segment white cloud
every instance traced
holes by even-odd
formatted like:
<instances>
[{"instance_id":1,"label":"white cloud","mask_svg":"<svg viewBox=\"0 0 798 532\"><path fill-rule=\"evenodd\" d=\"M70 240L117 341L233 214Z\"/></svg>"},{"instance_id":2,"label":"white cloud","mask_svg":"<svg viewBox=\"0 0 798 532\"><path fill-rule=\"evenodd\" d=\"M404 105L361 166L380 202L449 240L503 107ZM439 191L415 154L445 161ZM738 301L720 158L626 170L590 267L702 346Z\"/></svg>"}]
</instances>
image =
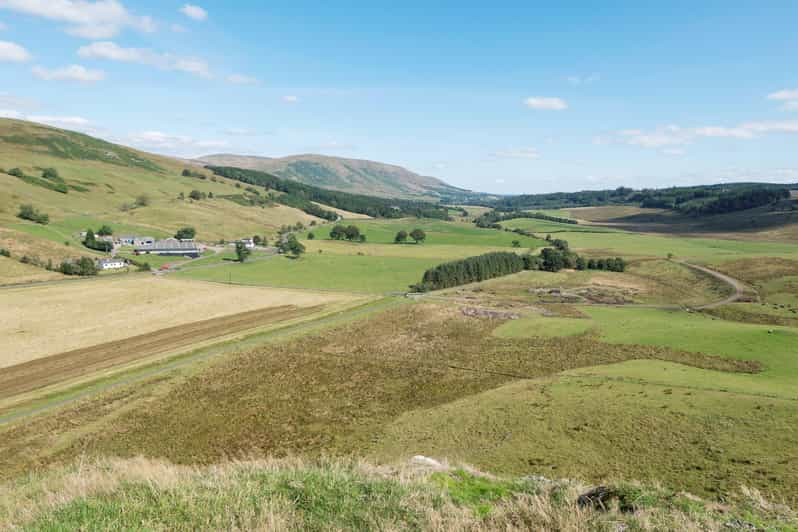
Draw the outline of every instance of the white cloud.
<instances>
[{"instance_id":1,"label":"white cloud","mask_svg":"<svg viewBox=\"0 0 798 532\"><path fill-rule=\"evenodd\" d=\"M766 97L771 100L781 101L798 100L798 89L785 89L770 94Z\"/></svg>"},{"instance_id":2,"label":"white cloud","mask_svg":"<svg viewBox=\"0 0 798 532\"><path fill-rule=\"evenodd\" d=\"M217 140L198 140L188 136L168 134L160 131L145 131L130 136L128 140L132 144L151 149L176 153L186 153L199 154L206 150L224 148L229 146L228 142Z\"/></svg>"},{"instance_id":3,"label":"white cloud","mask_svg":"<svg viewBox=\"0 0 798 532\"><path fill-rule=\"evenodd\" d=\"M37 115L26 116L26 119L35 122L58 126L68 126L84 128L92 123L89 120L78 116L59 116Z\"/></svg>"},{"instance_id":4,"label":"white cloud","mask_svg":"<svg viewBox=\"0 0 798 532\"><path fill-rule=\"evenodd\" d=\"M179 71L206 78L212 77L207 63L203 60L196 58L185 58L177 57L167 53L159 53L143 48L124 48L111 41L100 41L80 47L78 53L81 57L95 59L103 59L121 62L134 63L151 66L164 70Z\"/></svg>"},{"instance_id":5,"label":"white cloud","mask_svg":"<svg viewBox=\"0 0 798 532\"><path fill-rule=\"evenodd\" d=\"M608 136L602 136L594 139L594 144L604 144L621 143L653 149L660 149L665 154L664 148L670 148L687 145L700 138L725 138L745 140L755 139L763 135L774 133L798 133L798 121L762 121L745 123L734 127L712 126L706 126L691 128L683 128L677 125L662 126L652 131L645 131L638 129L628 129L620 130Z\"/></svg>"},{"instance_id":6,"label":"white cloud","mask_svg":"<svg viewBox=\"0 0 798 532\"><path fill-rule=\"evenodd\" d=\"M282 97L282 101L285 103L294 104L292 103L297 103L299 102L299 98L297 96L293 95L287 95Z\"/></svg>"},{"instance_id":7,"label":"white cloud","mask_svg":"<svg viewBox=\"0 0 798 532\"><path fill-rule=\"evenodd\" d=\"M206 10L199 6L190 4L185 4L180 10L181 13L190 18L197 21L203 21L207 19L208 15Z\"/></svg>"},{"instance_id":8,"label":"white cloud","mask_svg":"<svg viewBox=\"0 0 798 532\"><path fill-rule=\"evenodd\" d=\"M231 127L233 128L228 128L222 131L225 135L232 136L255 136L259 134L251 129L245 128Z\"/></svg>"},{"instance_id":9,"label":"white cloud","mask_svg":"<svg viewBox=\"0 0 798 532\"><path fill-rule=\"evenodd\" d=\"M568 108L568 105L566 101L560 98L554 97L530 97L523 101L528 108L538 110L564 110Z\"/></svg>"},{"instance_id":10,"label":"white cloud","mask_svg":"<svg viewBox=\"0 0 798 532\"><path fill-rule=\"evenodd\" d=\"M100 70L94 70L88 69L80 65L72 65L55 69L48 69L38 66L32 68L33 75L40 79L47 81L74 81L84 83L90 83L100 81L105 79L105 73Z\"/></svg>"},{"instance_id":11,"label":"white cloud","mask_svg":"<svg viewBox=\"0 0 798 532\"><path fill-rule=\"evenodd\" d=\"M72 35L85 38L96 39L113 37L125 29L129 28L144 32L150 32L155 31L155 24L151 17L143 16L135 16L122 4L117 0L0 0L0 9L6 9L55 21L67 23L67 32Z\"/></svg>"},{"instance_id":12,"label":"white cloud","mask_svg":"<svg viewBox=\"0 0 798 532\"><path fill-rule=\"evenodd\" d=\"M494 157L505 158L528 159L532 160L539 159L540 155L536 148L529 147L527 148L513 148L493 153Z\"/></svg>"},{"instance_id":13,"label":"white cloud","mask_svg":"<svg viewBox=\"0 0 798 532\"><path fill-rule=\"evenodd\" d=\"M746 139L754 138L754 133L750 130L744 127L738 127L730 128L714 126L706 126L697 128L692 131L698 136L707 137L720 137Z\"/></svg>"},{"instance_id":14,"label":"white cloud","mask_svg":"<svg viewBox=\"0 0 798 532\"><path fill-rule=\"evenodd\" d=\"M248 85L258 84L259 80L253 77L241 74L231 74L226 78L228 82L233 84Z\"/></svg>"},{"instance_id":15,"label":"white cloud","mask_svg":"<svg viewBox=\"0 0 798 532\"><path fill-rule=\"evenodd\" d=\"M781 109L787 111L794 111L798 110L798 89L785 89L772 93L767 96L768 99L783 102Z\"/></svg>"},{"instance_id":16,"label":"white cloud","mask_svg":"<svg viewBox=\"0 0 798 532\"><path fill-rule=\"evenodd\" d=\"M15 43L7 41L0 41L0 62L25 62L30 60L32 56L25 48Z\"/></svg>"},{"instance_id":17,"label":"white cloud","mask_svg":"<svg viewBox=\"0 0 798 532\"><path fill-rule=\"evenodd\" d=\"M662 154L670 156L681 156L685 154L686 153L684 149L678 148L666 148L661 151Z\"/></svg>"},{"instance_id":18,"label":"white cloud","mask_svg":"<svg viewBox=\"0 0 798 532\"><path fill-rule=\"evenodd\" d=\"M0 118L4 118L21 119L23 118L23 115L17 111L8 109L0 109Z\"/></svg>"}]
</instances>

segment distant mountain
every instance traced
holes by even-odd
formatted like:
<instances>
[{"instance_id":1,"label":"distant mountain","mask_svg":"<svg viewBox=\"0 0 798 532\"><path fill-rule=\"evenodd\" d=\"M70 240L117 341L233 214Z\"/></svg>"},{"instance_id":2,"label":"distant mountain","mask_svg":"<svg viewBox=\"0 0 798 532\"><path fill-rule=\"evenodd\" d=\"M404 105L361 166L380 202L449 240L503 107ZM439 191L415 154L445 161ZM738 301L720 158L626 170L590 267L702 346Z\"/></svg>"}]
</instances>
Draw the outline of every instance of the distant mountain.
<instances>
[{"instance_id":1,"label":"distant mountain","mask_svg":"<svg viewBox=\"0 0 798 532\"><path fill-rule=\"evenodd\" d=\"M273 158L227 154L215 154L194 160L199 163L221 166L231 166L246 169L264 171L285 179L291 179L302 183L340 191L387 197L414 198L437 198L461 195L469 191L449 185L437 178L419 175L400 166L365 160L343 158L312 154L297 155L279 158Z\"/></svg>"}]
</instances>

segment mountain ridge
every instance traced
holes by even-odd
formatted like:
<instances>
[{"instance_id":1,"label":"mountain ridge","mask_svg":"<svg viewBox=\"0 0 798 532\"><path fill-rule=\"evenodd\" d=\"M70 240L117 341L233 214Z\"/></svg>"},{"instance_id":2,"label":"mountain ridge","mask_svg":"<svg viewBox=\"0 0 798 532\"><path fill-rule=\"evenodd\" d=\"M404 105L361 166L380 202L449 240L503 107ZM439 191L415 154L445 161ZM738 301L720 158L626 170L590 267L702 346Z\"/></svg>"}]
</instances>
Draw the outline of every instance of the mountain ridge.
<instances>
[{"instance_id":1,"label":"mountain ridge","mask_svg":"<svg viewBox=\"0 0 798 532\"><path fill-rule=\"evenodd\" d=\"M206 165L230 166L271 173L279 177L334 190L386 197L408 198L417 199L423 198L434 199L453 194L461 194L468 191L448 184L438 178L418 174L398 165L363 159L347 158L307 153L275 158L261 156L221 153L208 155L194 159L194 163Z\"/></svg>"}]
</instances>

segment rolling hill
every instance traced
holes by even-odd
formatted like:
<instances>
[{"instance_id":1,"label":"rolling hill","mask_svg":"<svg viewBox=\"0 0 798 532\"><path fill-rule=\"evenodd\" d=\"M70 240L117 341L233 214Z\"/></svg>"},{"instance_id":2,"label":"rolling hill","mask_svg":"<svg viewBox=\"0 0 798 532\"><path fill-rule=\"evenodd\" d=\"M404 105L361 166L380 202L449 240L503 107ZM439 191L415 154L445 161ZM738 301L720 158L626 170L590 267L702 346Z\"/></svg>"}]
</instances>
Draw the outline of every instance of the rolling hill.
<instances>
[{"instance_id":1,"label":"rolling hill","mask_svg":"<svg viewBox=\"0 0 798 532\"><path fill-rule=\"evenodd\" d=\"M282 178L294 180L302 183L340 191L387 197L408 198L438 198L442 196L462 194L467 191L447 184L437 178L419 175L402 167L373 161L307 154L276 158L222 154L200 157L196 162L203 165L228 166L267 172Z\"/></svg>"},{"instance_id":2,"label":"rolling hill","mask_svg":"<svg viewBox=\"0 0 798 532\"><path fill-rule=\"evenodd\" d=\"M258 192L265 199L259 204L248 200L256 194L239 182L214 175L208 171L193 168L190 175L182 175L187 165L184 161L147 153L111 143L83 134L19 120L0 119L0 235L3 245L10 249L39 247L43 257L55 249L53 259L77 251L79 232L89 227L97 228L107 223L119 232L145 234L157 237L168 236L181 226L195 226L199 238L205 241L228 240L254 234L273 235L283 225L310 222L317 219L298 209L267 200L263 191ZM17 215L21 204L30 204L50 218L49 224L41 225L19 219ZM189 198L192 189L200 192L198 200ZM44 169L55 169L48 178Z\"/></svg>"}]
</instances>

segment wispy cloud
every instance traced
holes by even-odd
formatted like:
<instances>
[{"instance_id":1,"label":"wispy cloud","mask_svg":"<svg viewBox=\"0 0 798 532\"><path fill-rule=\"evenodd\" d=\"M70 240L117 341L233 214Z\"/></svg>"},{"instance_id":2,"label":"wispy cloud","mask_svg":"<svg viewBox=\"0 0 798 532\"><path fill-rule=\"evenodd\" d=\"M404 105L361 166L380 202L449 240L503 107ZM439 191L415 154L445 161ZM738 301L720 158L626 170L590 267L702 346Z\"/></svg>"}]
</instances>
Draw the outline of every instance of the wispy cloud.
<instances>
[{"instance_id":1,"label":"wispy cloud","mask_svg":"<svg viewBox=\"0 0 798 532\"><path fill-rule=\"evenodd\" d=\"M254 85L259 84L259 80L257 78L241 74L230 74L226 79L229 83L241 85Z\"/></svg>"},{"instance_id":2,"label":"wispy cloud","mask_svg":"<svg viewBox=\"0 0 798 532\"><path fill-rule=\"evenodd\" d=\"M39 104L33 100L25 97L21 97L0 91L0 108L27 109L33 109L39 107Z\"/></svg>"},{"instance_id":3,"label":"wispy cloud","mask_svg":"<svg viewBox=\"0 0 798 532\"><path fill-rule=\"evenodd\" d=\"M0 8L51 20L66 23L68 33L74 36L91 39L111 38L128 28L144 32L150 32L155 31L155 23L151 17L133 15L119 0L0 0Z\"/></svg>"},{"instance_id":4,"label":"wispy cloud","mask_svg":"<svg viewBox=\"0 0 798 532\"><path fill-rule=\"evenodd\" d=\"M783 102L781 109L788 111L798 111L798 89L785 89L770 94L766 97L771 100Z\"/></svg>"},{"instance_id":5,"label":"wispy cloud","mask_svg":"<svg viewBox=\"0 0 798 532\"><path fill-rule=\"evenodd\" d=\"M190 4L185 4L179 11L187 17L196 21L204 21L208 18L208 14L206 10L199 6Z\"/></svg>"},{"instance_id":6,"label":"wispy cloud","mask_svg":"<svg viewBox=\"0 0 798 532\"><path fill-rule=\"evenodd\" d=\"M0 22L0 31L4 31L7 30L7 25L1 21Z\"/></svg>"},{"instance_id":7,"label":"wispy cloud","mask_svg":"<svg viewBox=\"0 0 798 532\"><path fill-rule=\"evenodd\" d=\"M22 46L12 42L6 41L0 41L0 62L27 62L32 58L31 54Z\"/></svg>"},{"instance_id":8,"label":"wispy cloud","mask_svg":"<svg viewBox=\"0 0 798 532\"><path fill-rule=\"evenodd\" d=\"M97 132L92 122L84 117L76 116L42 115L30 115L14 110L0 109L0 117L31 121L51 126L81 131L88 133L96 134Z\"/></svg>"},{"instance_id":9,"label":"wispy cloud","mask_svg":"<svg viewBox=\"0 0 798 532\"><path fill-rule=\"evenodd\" d=\"M121 62L141 64L169 71L180 71L204 78L212 77L208 64L204 60L197 58L178 57L168 53L160 53L144 48L124 48L111 41L99 41L79 48L78 53L81 57L95 59L102 59Z\"/></svg>"},{"instance_id":10,"label":"wispy cloud","mask_svg":"<svg viewBox=\"0 0 798 532\"><path fill-rule=\"evenodd\" d=\"M540 159L540 154L536 148L527 147L525 148L512 148L496 152L493 155L494 157L503 158L526 159L531 160Z\"/></svg>"},{"instance_id":11,"label":"wispy cloud","mask_svg":"<svg viewBox=\"0 0 798 532\"><path fill-rule=\"evenodd\" d=\"M293 95L286 95L282 97L282 102L290 104L294 104L299 102L299 98L297 96Z\"/></svg>"},{"instance_id":12,"label":"wispy cloud","mask_svg":"<svg viewBox=\"0 0 798 532\"><path fill-rule=\"evenodd\" d=\"M601 79L600 75L595 73L586 76L578 75L572 75L565 78L568 83L575 86L586 85L594 83L600 81Z\"/></svg>"},{"instance_id":13,"label":"wispy cloud","mask_svg":"<svg viewBox=\"0 0 798 532\"><path fill-rule=\"evenodd\" d=\"M734 127L716 126L705 126L690 128L686 128L675 125L661 126L653 130L627 129L617 131L608 136L599 136L594 139L595 144L609 144L618 143L665 151L663 148L687 145L700 138L725 138L747 140L758 138L764 135L777 133L788 134L798 133L798 121L762 121L744 123Z\"/></svg>"},{"instance_id":14,"label":"wispy cloud","mask_svg":"<svg viewBox=\"0 0 798 532\"><path fill-rule=\"evenodd\" d=\"M189 30L183 26L179 24L173 24L170 26L170 30L175 33L185 33Z\"/></svg>"},{"instance_id":15,"label":"wispy cloud","mask_svg":"<svg viewBox=\"0 0 798 532\"><path fill-rule=\"evenodd\" d=\"M232 127L222 130L222 133L229 136L237 136L241 137L248 136L256 136L259 134L257 131L247 128Z\"/></svg>"},{"instance_id":16,"label":"wispy cloud","mask_svg":"<svg viewBox=\"0 0 798 532\"><path fill-rule=\"evenodd\" d=\"M553 110L558 111L567 109L568 105L566 101L557 97L530 97L524 100L524 105L530 109L539 110Z\"/></svg>"},{"instance_id":17,"label":"wispy cloud","mask_svg":"<svg viewBox=\"0 0 798 532\"><path fill-rule=\"evenodd\" d=\"M205 153L209 150L224 148L229 146L228 142L221 140L200 140L189 136L169 134L159 131L145 131L129 136L127 140L132 144L143 148L180 155L197 155Z\"/></svg>"},{"instance_id":18,"label":"wispy cloud","mask_svg":"<svg viewBox=\"0 0 798 532\"><path fill-rule=\"evenodd\" d=\"M73 81L83 83L91 83L101 81L105 79L105 73L100 70L96 70L88 69L80 65L72 65L54 69L49 69L39 66L32 67L32 74L43 81Z\"/></svg>"}]
</instances>

